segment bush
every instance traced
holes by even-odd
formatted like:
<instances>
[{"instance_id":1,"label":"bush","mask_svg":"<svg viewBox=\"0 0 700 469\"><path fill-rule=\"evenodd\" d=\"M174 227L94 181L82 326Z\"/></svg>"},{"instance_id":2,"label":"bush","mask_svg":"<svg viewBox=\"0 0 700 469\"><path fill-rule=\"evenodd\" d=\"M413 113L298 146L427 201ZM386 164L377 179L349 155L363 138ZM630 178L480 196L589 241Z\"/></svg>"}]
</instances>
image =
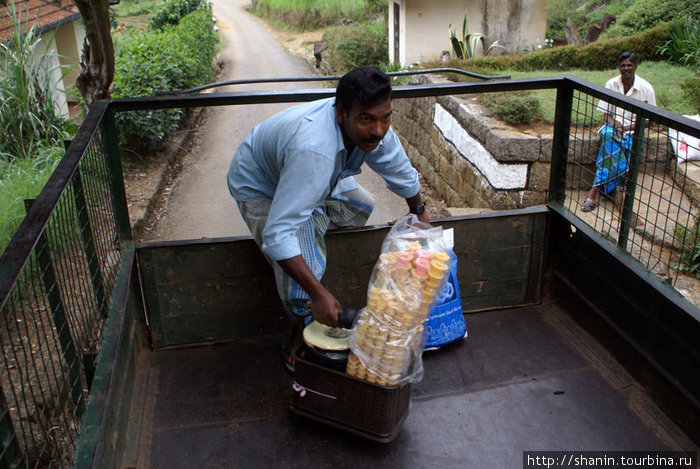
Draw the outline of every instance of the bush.
<instances>
[{"instance_id":1,"label":"bush","mask_svg":"<svg viewBox=\"0 0 700 469\"><path fill-rule=\"evenodd\" d=\"M700 22L690 17L685 17L684 19L675 21L671 24L670 38L664 45L659 48L659 52L662 56L666 56L670 62L691 67L696 73L700 72Z\"/></svg>"},{"instance_id":2,"label":"bush","mask_svg":"<svg viewBox=\"0 0 700 469\"><path fill-rule=\"evenodd\" d=\"M700 280L700 218L696 218L694 225L689 229L677 223L674 234L676 239L675 246L680 251L679 256L680 263L676 267L681 271L693 275Z\"/></svg>"},{"instance_id":3,"label":"bush","mask_svg":"<svg viewBox=\"0 0 700 469\"><path fill-rule=\"evenodd\" d=\"M211 13L208 8L202 8L184 17L178 26L167 26L161 31L141 33L132 30L119 37L116 48L116 66L113 97L151 96L161 92L169 92L193 87L213 81L212 65L217 39L213 27ZM152 150L178 128L185 116L184 109L171 109L170 110L125 112L116 116L121 146L135 151Z\"/></svg>"},{"instance_id":4,"label":"bush","mask_svg":"<svg viewBox=\"0 0 700 469\"><path fill-rule=\"evenodd\" d=\"M637 56L639 61L651 61L658 58L657 49L668 40L669 30L669 24L663 24L643 33L621 38L610 38L597 41L585 46L578 46L570 45L541 50L525 55L477 58L467 62L470 69L479 67L498 70L513 69L520 71L555 70L583 69L592 70L607 70L617 65L617 58L624 51L634 52Z\"/></svg>"},{"instance_id":5,"label":"bush","mask_svg":"<svg viewBox=\"0 0 700 469\"><path fill-rule=\"evenodd\" d=\"M359 66L373 65L379 66L388 62L388 44L385 25L383 21L376 24L362 24L346 26L338 26L327 29L324 38L328 45L327 62L334 73L343 74Z\"/></svg>"},{"instance_id":6,"label":"bush","mask_svg":"<svg viewBox=\"0 0 700 469\"><path fill-rule=\"evenodd\" d=\"M540 104L537 98L529 96L518 96L514 97L503 97L498 99L495 104L494 112L497 116L510 125L527 124L531 123L534 116L540 114Z\"/></svg>"},{"instance_id":7,"label":"bush","mask_svg":"<svg viewBox=\"0 0 700 469\"><path fill-rule=\"evenodd\" d=\"M180 21L183 18L197 9L202 5L202 0L166 0L166 2L155 11L149 21L149 27L153 30L161 30L166 25L177 25Z\"/></svg>"},{"instance_id":8,"label":"bush","mask_svg":"<svg viewBox=\"0 0 700 469\"><path fill-rule=\"evenodd\" d=\"M687 78L681 85L683 92L684 96L695 110L700 113L700 77L694 76L696 77Z\"/></svg>"},{"instance_id":9,"label":"bush","mask_svg":"<svg viewBox=\"0 0 700 469\"><path fill-rule=\"evenodd\" d=\"M680 17L689 16L693 18L700 18L700 3L696 0L636 0L627 10L618 17L616 23L606 34L607 37L626 35L641 32L654 27L664 22L668 22Z\"/></svg>"}]
</instances>

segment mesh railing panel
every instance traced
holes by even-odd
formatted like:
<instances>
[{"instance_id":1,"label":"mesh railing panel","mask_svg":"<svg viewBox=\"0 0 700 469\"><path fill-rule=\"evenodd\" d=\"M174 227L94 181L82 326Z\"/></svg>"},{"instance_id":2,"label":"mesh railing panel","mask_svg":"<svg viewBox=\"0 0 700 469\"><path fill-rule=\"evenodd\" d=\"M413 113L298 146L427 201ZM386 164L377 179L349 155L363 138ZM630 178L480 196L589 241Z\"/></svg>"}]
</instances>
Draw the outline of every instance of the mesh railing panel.
<instances>
[{"instance_id":1,"label":"mesh railing panel","mask_svg":"<svg viewBox=\"0 0 700 469\"><path fill-rule=\"evenodd\" d=\"M0 429L6 439L0 465L19 464L26 467L68 467L84 410L112 290L116 282L120 260L119 243L111 195L110 174L106 164L107 158L98 132L87 146L73 175L65 182L57 203L46 221L45 227L5 302L0 335L3 351L0 367L0 383L3 401L3 424Z\"/></svg>"},{"instance_id":2,"label":"mesh railing panel","mask_svg":"<svg viewBox=\"0 0 700 469\"><path fill-rule=\"evenodd\" d=\"M698 239L697 223L699 211L700 165L679 157L677 149L678 138L674 133L673 122L661 114L649 113L623 103L614 103L619 108L624 108L641 115L636 131L643 138L632 136L627 140L602 136L600 131L604 115L599 106L601 100L583 91L574 91L572 105L569 146L566 164L565 198L559 202L611 242L617 245L653 273L671 285L675 285L681 272L695 275L696 271L686 262L697 249ZM594 184L597 207L588 212L582 208Z\"/></svg>"}]
</instances>

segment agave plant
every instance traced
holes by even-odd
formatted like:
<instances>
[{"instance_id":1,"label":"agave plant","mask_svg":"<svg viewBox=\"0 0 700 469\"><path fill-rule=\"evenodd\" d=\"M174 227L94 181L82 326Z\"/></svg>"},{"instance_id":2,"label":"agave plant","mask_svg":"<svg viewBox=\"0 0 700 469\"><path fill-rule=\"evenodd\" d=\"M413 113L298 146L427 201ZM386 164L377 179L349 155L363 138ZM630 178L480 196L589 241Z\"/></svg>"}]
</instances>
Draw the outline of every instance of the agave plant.
<instances>
[{"instance_id":1,"label":"agave plant","mask_svg":"<svg viewBox=\"0 0 700 469\"><path fill-rule=\"evenodd\" d=\"M486 47L485 36L480 33L468 33L467 15L465 12L462 28L462 35L461 39L457 37L456 32L449 24L450 39L453 51L458 58L463 59L472 58L476 55L479 42L481 42L483 47L485 56L489 54L493 48L504 48L498 44L498 41L494 41L490 46Z\"/></svg>"}]
</instances>

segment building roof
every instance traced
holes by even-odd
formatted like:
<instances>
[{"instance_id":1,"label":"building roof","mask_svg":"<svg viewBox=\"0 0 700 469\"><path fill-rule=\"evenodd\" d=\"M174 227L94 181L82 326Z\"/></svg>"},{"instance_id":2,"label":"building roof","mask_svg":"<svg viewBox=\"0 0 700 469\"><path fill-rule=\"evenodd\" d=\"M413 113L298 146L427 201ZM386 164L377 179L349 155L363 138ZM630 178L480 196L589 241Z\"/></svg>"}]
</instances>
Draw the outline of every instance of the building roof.
<instances>
[{"instance_id":1,"label":"building roof","mask_svg":"<svg viewBox=\"0 0 700 469\"><path fill-rule=\"evenodd\" d=\"M24 30L35 24L35 32L38 34L57 28L62 25L80 18L80 14L77 7L72 0L14 0L15 8L21 20ZM13 36L14 30L12 15L12 0L0 1L0 20L0 42L5 41Z\"/></svg>"}]
</instances>

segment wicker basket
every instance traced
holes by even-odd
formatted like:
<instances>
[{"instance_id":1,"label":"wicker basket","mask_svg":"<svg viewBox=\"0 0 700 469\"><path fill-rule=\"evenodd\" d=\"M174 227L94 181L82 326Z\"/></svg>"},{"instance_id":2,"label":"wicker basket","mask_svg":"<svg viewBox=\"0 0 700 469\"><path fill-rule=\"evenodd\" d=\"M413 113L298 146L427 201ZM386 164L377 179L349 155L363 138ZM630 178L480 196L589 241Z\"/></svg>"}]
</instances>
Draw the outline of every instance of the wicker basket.
<instances>
[{"instance_id":1,"label":"wicker basket","mask_svg":"<svg viewBox=\"0 0 700 469\"><path fill-rule=\"evenodd\" d=\"M410 384L388 387L375 385L311 362L304 359L304 347L292 352L295 362L294 393L290 407L293 412L312 419L379 442L389 442L395 439L408 412L410 400Z\"/></svg>"}]
</instances>

